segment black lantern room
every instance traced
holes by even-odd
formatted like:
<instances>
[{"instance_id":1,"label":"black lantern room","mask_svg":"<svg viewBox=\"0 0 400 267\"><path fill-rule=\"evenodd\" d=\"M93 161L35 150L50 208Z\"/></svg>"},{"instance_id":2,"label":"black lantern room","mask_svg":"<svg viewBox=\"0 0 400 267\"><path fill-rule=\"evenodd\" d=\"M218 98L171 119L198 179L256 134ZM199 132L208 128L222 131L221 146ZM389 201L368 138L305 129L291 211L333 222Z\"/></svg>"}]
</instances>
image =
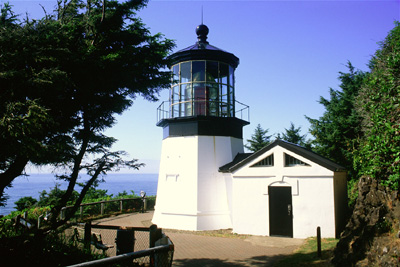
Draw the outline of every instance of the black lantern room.
<instances>
[{"instance_id":1,"label":"black lantern room","mask_svg":"<svg viewBox=\"0 0 400 267\"><path fill-rule=\"evenodd\" d=\"M220 136L229 136L242 138L242 127L248 124L249 108L245 105L235 101L235 79L234 72L239 63L239 59L234 55L209 44L207 37L209 30L206 25L202 24L195 29L199 40L194 44L173 54L169 57L171 62L172 82L170 92L169 101L162 103L158 109L158 116L159 122L156 124L164 128L164 138L171 136L207 135Z\"/></svg>"}]
</instances>

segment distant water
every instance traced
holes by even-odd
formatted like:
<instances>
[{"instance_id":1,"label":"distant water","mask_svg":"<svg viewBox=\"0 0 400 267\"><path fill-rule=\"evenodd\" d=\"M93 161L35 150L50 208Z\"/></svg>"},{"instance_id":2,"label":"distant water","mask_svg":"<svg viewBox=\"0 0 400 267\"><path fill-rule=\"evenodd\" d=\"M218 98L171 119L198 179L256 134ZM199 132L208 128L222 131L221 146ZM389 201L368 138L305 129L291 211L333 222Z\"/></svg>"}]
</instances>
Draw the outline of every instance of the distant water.
<instances>
[{"instance_id":1,"label":"distant water","mask_svg":"<svg viewBox=\"0 0 400 267\"><path fill-rule=\"evenodd\" d=\"M9 198L5 207L0 207L0 215L6 215L15 210L15 202L22 197L29 196L38 199L41 191L46 190L48 193L56 184L60 184L60 188L65 190L67 187L67 182L56 179L53 174L31 174L26 177L20 177L14 180L13 187L6 189L5 193L9 196ZM147 196L156 195L157 189L158 174L122 174L114 173L105 176L105 182L99 184L98 189L102 189L107 190L107 194L111 194L116 195L124 190L129 193L133 190L136 195L140 195L141 190L145 191ZM79 191L81 187L76 186L76 190ZM80 176L85 177L85 174Z\"/></svg>"}]
</instances>

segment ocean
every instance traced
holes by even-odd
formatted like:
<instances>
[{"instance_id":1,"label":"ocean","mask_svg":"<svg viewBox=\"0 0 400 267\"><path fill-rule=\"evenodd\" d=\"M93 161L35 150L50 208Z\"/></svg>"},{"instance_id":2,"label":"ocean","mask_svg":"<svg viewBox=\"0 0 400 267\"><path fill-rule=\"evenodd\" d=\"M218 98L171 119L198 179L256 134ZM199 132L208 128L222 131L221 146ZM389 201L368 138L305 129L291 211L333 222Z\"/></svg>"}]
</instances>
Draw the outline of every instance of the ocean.
<instances>
[{"instance_id":1,"label":"ocean","mask_svg":"<svg viewBox=\"0 0 400 267\"><path fill-rule=\"evenodd\" d=\"M43 190L50 191L56 184L60 184L61 189L67 189L67 182L56 179L53 174L31 174L28 176L23 176L15 179L12 184L13 186L5 190L5 194L9 196L5 207L0 207L0 215L6 215L15 210L15 202L22 197L29 196L38 199L40 194ZM116 195L124 190L129 193L133 190L136 195L140 195L141 190L145 191L147 196L152 196L157 194L157 188L158 174L125 174L114 173L105 175L105 182L99 184L98 189L102 189L107 190L107 194L111 194ZM76 185L76 189L80 190L80 187ZM85 175L81 175L81 177L85 177Z\"/></svg>"}]
</instances>

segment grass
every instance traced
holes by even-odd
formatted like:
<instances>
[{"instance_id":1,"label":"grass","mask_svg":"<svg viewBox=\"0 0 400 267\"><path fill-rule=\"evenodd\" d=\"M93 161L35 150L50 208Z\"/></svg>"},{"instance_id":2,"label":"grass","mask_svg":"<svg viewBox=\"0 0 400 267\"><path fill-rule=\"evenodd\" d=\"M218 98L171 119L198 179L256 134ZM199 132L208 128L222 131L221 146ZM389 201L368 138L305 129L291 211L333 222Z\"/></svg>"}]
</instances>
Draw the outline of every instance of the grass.
<instances>
[{"instance_id":1,"label":"grass","mask_svg":"<svg viewBox=\"0 0 400 267\"><path fill-rule=\"evenodd\" d=\"M331 238L321 239L321 258L318 257L317 252L317 241L316 237L312 237L307 239L305 243L300 247L291 255L287 256L277 263L276 266L284 267L287 266L333 266L330 262L333 255L333 251L336 246L338 239Z\"/></svg>"},{"instance_id":2,"label":"grass","mask_svg":"<svg viewBox=\"0 0 400 267\"><path fill-rule=\"evenodd\" d=\"M237 234L232 232L232 229L222 229L218 230L202 231L190 231L186 230L166 229L162 229L166 232L175 233L186 233L203 236L221 237L228 238L232 238L245 239L250 236L249 235Z\"/></svg>"}]
</instances>

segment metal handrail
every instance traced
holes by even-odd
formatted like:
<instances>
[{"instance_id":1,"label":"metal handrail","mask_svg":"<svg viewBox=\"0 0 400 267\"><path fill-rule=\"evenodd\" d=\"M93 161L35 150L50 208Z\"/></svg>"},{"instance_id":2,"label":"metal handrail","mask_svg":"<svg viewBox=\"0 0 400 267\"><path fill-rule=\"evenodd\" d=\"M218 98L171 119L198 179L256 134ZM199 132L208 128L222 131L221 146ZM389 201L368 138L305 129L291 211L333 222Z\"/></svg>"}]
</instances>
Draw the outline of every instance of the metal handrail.
<instances>
[{"instance_id":1,"label":"metal handrail","mask_svg":"<svg viewBox=\"0 0 400 267\"><path fill-rule=\"evenodd\" d=\"M66 267L74 267L97 266L120 263L125 263L128 261L132 261L139 258L150 256L150 266L154 267L157 266L172 266L174 250L174 245L170 238L163 233L161 228L158 228L156 224L149 227L127 227L104 225L93 225L89 222L84 225L85 232L84 235L84 242L87 244L91 238L92 228L103 229L123 230L144 231L148 231L149 233L150 248L134 252L130 252L108 258L90 261L68 266ZM117 236L116 243L118 248L118 234ZM156 246L157 242L164 244Z\"/></svg>"},{"instance_id":2,"label":"metal handrail","mask_svg":"<svg viewBox=\"0 0 400 267\"><path fill-rule=\"evenodd\" d=\"M135 252L132 252L115 256L107 258L77 264L68 266L66 267L88 267L99 266L107 264L113 264L122 262L128 260L135 260L133 259L156 254L154 253L166 252L174 249L174 245L173 244L169 242L170 244L158 246L151 248L146 249Z\"/></svg>"},{"instance_id":3,"label":"metal handrail","mask_svg":"<svg viewBox=\"0 0 400 267\"><path fill-rule=\"evenodd\" d=\"M207 100L208 99L204 100L190 100L177 102L171 105L171 101L165 101L161 102L161 103L157 109L157 122L159 122L164 119L174 118L171 113L170 107L184 103L202 103L200 104L206 103L211 104L209 103L216 104L219 108L223 104L227 104L226 102ZM235 101L235 108L236 106L234 117L250 122L250 110L249 106L238 101ZM207 116L220 117L228 117L226 116L219 116L209 115ZM183 117L191 117L191 115L187 116L176 116L180 118Z\"/></svg>"}]
</instances>

